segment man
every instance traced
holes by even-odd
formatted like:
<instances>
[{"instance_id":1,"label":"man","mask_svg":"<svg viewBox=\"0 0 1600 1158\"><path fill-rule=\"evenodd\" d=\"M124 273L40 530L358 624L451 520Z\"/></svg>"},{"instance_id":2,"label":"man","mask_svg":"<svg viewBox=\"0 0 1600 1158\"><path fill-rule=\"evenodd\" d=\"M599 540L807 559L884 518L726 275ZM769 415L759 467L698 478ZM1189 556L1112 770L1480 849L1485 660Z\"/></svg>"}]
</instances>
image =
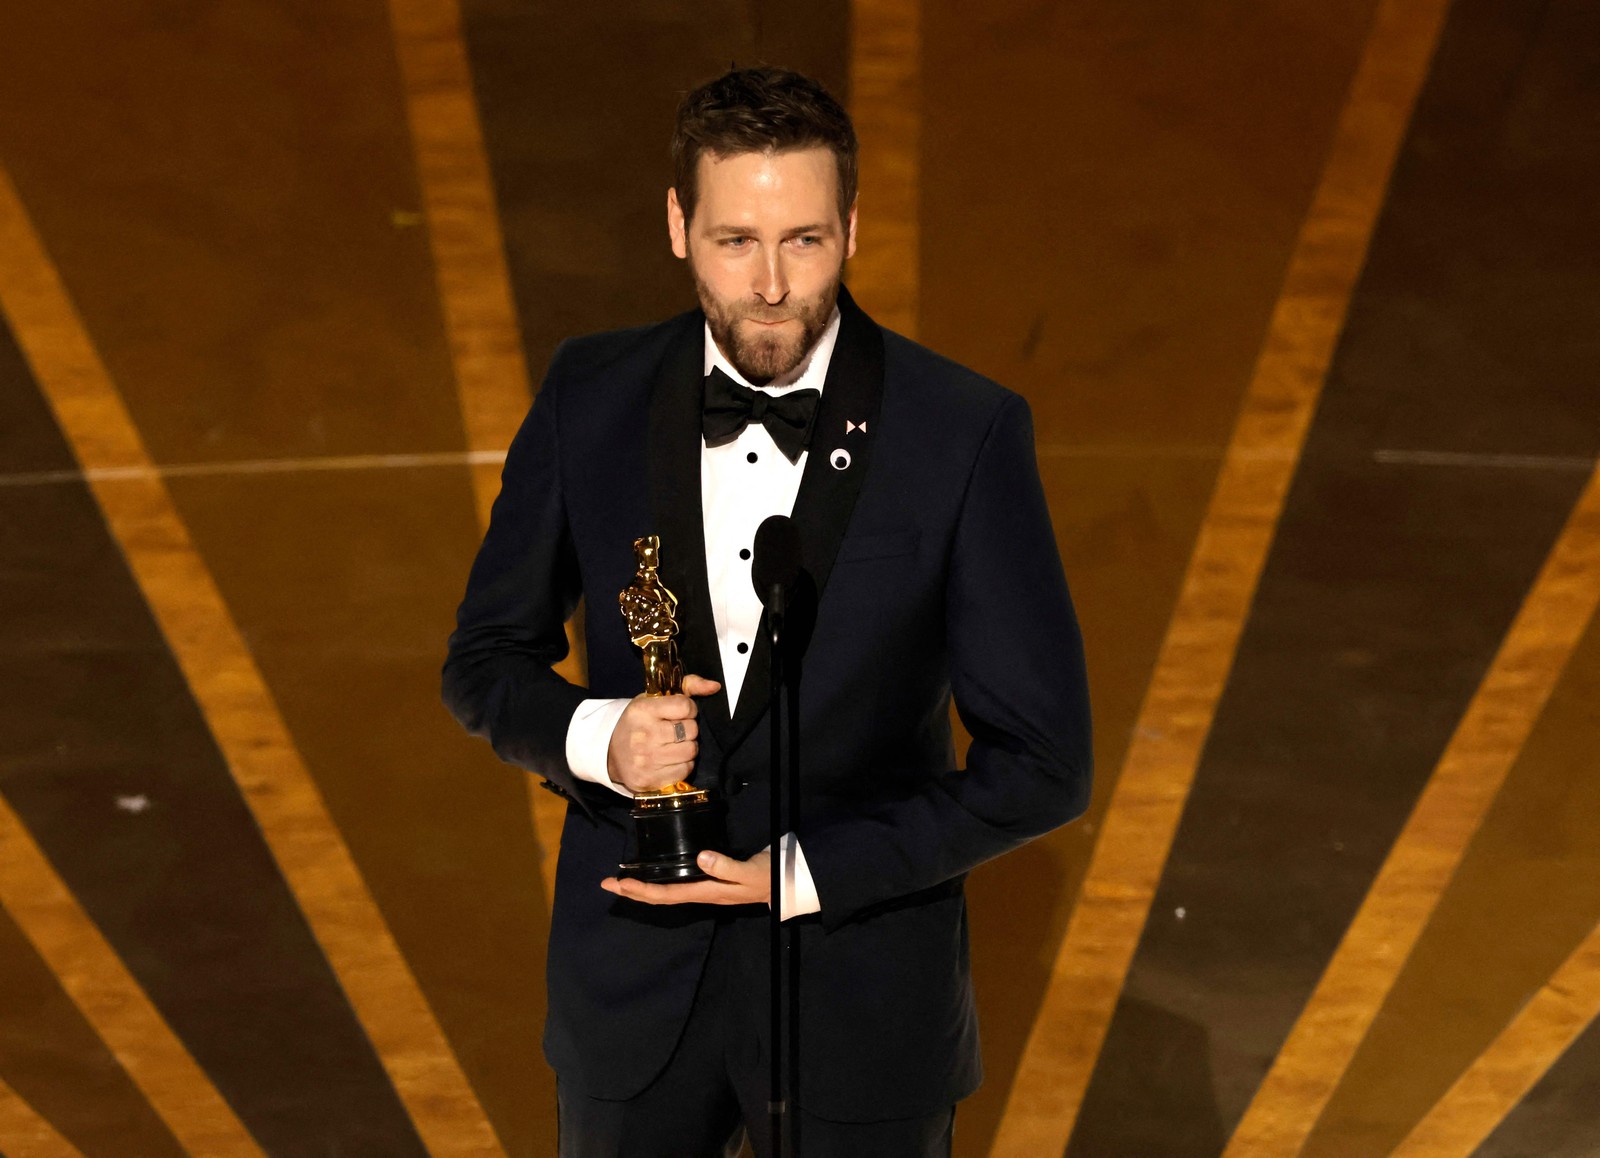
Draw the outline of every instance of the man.
<instances>
[{"instance_id":1,"label":"man","mask_svg":"<svg viewBox=\"0 0 1600 1158\"><path fill-rule=\"evenodd\" d=\"M770 514L791 514L799 530L811 621L800 689L802 811L784 843L782 914L801 941L801 1071L796 1110L804 1155L948 1155L954 1108L981 1080L961 881L972 867L1079 815L1090 793L1089 717L1080 641L1034 460L1029 410L1018 396L872 323L840 285L856 243L856 141L846 113L817 83L791 72L735 70L687 95L678 113L667 215L672 249L692 270L701 308L658 325L564 342L508 458L490 528L472 572L444 669L444 698L461 723L568 799L552 921L545 1051L558 1076L563 1155L675 1158L722 1153L748 1126L758 1155L767 1153L768 651L750 571L755 528ZM710 880L663 885L620 879L631 793L681 780L722 789L728 801L729 850L701 857ZM650 698L615 601L634 576L634 538L659 533L661 578L678 599L686 695ZM590 688L573 687L551 670L566 654L563 624L584 597ZM956 770L948 713L951 693L973 739L966 769Z\"/></svg>"}]
</instances>

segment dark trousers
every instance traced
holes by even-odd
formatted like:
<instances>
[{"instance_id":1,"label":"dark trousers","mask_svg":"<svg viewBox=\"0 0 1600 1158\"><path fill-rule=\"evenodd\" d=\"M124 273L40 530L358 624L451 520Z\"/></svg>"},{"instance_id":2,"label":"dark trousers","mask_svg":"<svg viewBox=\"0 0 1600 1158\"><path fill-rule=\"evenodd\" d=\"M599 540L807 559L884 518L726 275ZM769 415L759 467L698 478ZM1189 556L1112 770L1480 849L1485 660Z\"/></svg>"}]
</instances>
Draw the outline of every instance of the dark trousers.
<instances>
[{"instance_id":1,"label":"dark trousers","mask_svg":"<svg viewBox=\"0 0 1600 1158\"><path fill-rule=\"evenodd\" d=\"M753 912L731 914L719 924L687 1024L669 1064L644 1092L624 1102L589 1097L558 1080L560 1158L731 1158L738 1153L747 1135L757 1158L770 1156L768 1101L769 1091L766 919ZM797 1158L949 1158L955 1112L953 1107L928 1117L865 1123L835 1123L791 1108Z\"/></svg>"}]
</instances>

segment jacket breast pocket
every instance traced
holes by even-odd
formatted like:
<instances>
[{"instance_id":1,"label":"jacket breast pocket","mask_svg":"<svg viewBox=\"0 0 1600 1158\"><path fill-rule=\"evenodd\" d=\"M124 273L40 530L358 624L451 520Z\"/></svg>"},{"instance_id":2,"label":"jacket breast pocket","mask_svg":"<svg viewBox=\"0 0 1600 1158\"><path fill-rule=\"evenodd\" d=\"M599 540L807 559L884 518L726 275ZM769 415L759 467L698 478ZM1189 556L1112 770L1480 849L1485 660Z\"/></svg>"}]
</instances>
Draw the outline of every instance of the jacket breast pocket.
<instances>
[{"instance_id":1,"label":"jacket breast pocket","mask_svg":"<svg viewBox=\"0 0 1600 1158\"><path fill-rule=\"evenodd\" d=\"M837 559L838 563L879 559L914 554L920 542L920 531L915 529L905 531L847 536L842 539Z\"/></svg>"}]
</instances>

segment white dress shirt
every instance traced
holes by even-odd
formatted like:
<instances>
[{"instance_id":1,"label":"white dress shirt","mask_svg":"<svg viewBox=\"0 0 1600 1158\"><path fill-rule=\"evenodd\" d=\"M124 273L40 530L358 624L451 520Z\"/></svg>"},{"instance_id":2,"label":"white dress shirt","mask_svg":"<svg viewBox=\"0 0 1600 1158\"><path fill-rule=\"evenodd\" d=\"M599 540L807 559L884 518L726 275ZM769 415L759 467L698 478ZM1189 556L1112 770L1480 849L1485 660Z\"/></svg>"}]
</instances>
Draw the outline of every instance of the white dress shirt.
<instances>
[{"instance_id":1,"label":"white dress shirt","mask_svg":"<svg viewBox=\"0 0 1600 1158\"><path fill-rule=\"evenodd\" d=\"M707 574L726 695L731 712L737 704L764 608L751 582L751 557L757 528L769 515L791 515L809 452L790 463L759 422L751 422L731 444L701 448L702 505ZM630 796L627 790L610 779L607 759L611 735L629 699L584 699L573 716L566 738L566 756L574 774ZM765 386L753 386L728 362L706 326L704 341L706 375L715 367L739 384L774 395L792 389L823 388L841 322L837 309L807 358L791 373ZM820 911L820 901L800 847L791 832L783 838L780 864L783 883L782 918Z\"/></svg>"}]
</instances>

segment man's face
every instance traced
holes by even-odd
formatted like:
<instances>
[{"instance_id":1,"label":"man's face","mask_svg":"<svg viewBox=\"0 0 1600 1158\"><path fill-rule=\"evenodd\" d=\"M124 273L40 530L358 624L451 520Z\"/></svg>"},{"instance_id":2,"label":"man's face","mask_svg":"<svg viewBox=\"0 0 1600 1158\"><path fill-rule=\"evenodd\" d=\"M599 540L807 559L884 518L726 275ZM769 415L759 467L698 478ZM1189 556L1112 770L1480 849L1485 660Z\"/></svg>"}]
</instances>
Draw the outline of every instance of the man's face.
<instances>
[{"instance_id":1,"label":"man's face","mask_svg":"<svg viewBox=\"0 0 1600 1158\"><path fill-rule=\"evenodd\" d=\"M674 254L688 260L713 337L728 360L752 383L763 384L795 369L827 326L837 298L844 262L855 250L855 209L852 205L847 222L839 220L837 163L830 149L819 147L773 154L749 153L700 157L698 173L698 201L692 221L685 220L674 189L668 193L668 223Z\"/></svg>"}]
</instances>

